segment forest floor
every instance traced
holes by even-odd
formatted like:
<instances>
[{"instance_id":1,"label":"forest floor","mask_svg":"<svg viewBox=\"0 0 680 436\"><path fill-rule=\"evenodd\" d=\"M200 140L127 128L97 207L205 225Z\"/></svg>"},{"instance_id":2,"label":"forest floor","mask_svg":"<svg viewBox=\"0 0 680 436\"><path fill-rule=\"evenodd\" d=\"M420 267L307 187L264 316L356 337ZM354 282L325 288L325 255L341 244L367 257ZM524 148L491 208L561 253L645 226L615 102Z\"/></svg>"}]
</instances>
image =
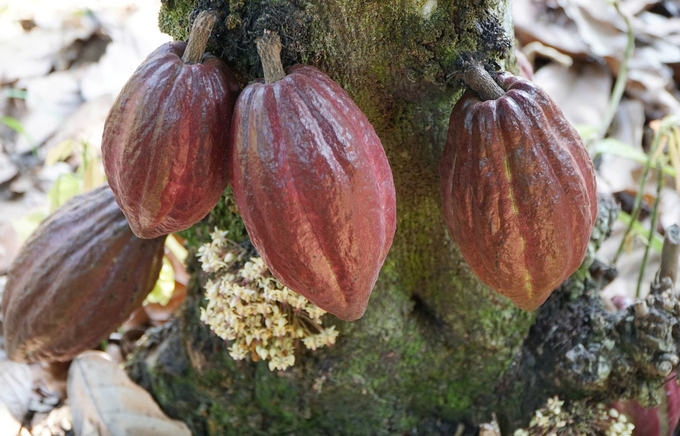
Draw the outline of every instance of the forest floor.
<instances>
[{"instance_id":1,"label":"forest floor","mask_svg":"<svg viewBox=\"0 0 680 436\"><path fill-rule=\"evenodd\" d=\"M658 267L661 242L667 228L680 221L680 6L673 0L621 0L619 10L610 3L585 0L513 0L518 54L526 74L547 90L582 135L595 162L599 193L615 196L623 211L612 236L596 255L611 263L615 258L619 276L602 291L602 298L608 304L616 295L631 298L645 295ZM0 2L0 134L0 296L13 258L40 221L72 196L105 183L100 154L101 137L107 112L126 79L154 48L171 39L157 30L158 0L128 1L113 0L36 0ZM128 395L142 396L146 401L140 410L160 421L168 420L147 394L145 398L119 367L147 329L164 325L181 302L188 277L179 260L185 255L176 243L166 251L171 262L152 299L120 329L111 335L103 353L85 355L72 365L21 364L9 361L4 354L0 335L0 435L72 435L75 420L82 425L111 425L113 415L129 408ZM112 407L108 411L94 413L92 405L104 400ZM179 435L184 431L180 424L175 424ZM115 394L102 394L104 387Z\"/></svg>"}]
</instances>

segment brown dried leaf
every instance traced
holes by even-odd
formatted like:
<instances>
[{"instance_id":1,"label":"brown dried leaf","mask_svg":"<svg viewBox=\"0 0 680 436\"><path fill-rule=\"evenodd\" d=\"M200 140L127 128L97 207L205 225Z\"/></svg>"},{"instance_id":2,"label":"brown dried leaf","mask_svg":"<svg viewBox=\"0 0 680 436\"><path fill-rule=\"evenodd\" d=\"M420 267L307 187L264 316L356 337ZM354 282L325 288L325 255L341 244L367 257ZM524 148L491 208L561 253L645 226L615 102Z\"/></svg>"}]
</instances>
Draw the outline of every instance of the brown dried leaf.
<instances>
[{"instance_id":1,"label":"brown dried leaf","mask_svg":"<svg viewBox=\"0 0 680 436\"><path fill-rule=\"evenodd\" d=\"M636 50L634 57L629 61L629 73L626 88L628 95L644 102L646 106L647 116L653 118L660 118L671 113L680 113L680 102L671 92L676 89L673 79L673 72L671 68L663 64L657 59L654 51L643 49Z\"/></svg>"},{"instance_id":2,"label":"brown dried leaf","mask_svg":"<svg viewBox=\"0 0 680 436\"><path fill-rule=\"evenodd\" d=\"M657 14L649 12L644 12L637 16L634 23L636 36L639 42L638 45L655 52L655 56L660 62L667 63L673 63L680 62L680 47L678 46L680 42L680 18L670 18Z\"/></svg>"},{"instance_id":3,"label":"brown dried leaf","mask_svg":"<svg viewBox=\"0 0 680 436\"><path fill-rule=\"evenodd\" d=\"M29 404L31 397L33 382L33 372L30 365L7 360L0 362L0 401L17 421L22 422L29 409Z\"/></svg>"},{"instance_id":4,"label":"brown dried leaf","mask_svg":"<svg viewBox=\"0 0 680 436\"><path fill-rule=\"evenodd\" d=\"M657 4L660 0L624 0L621 4L622 10L629 15L634 16L640 13L650 6Z\"/></svg>"},{"instance_id":5,"label":"brown dried leaf","mask_svg":"<svg viewBox=\"0 0 680 436\"><path fill-rule=\"evenodd\" d=\"M577 63L570 67L554 64L550 64L538 70L534 76L534 82L542 86L562 110L569 121L573 124L589 125L598 127L601 123L608 104L612 82L611 74L607 68L593 63Z\"/></svg>"},{"instance_id":6,"label":"brown dried leaf","mask_svg":"<svg viewBox=\"0 0 680 436\"><path fill-rule=\"evenodd\" d=\"M628 144L636 148L641 148L644 129L645 118L644 106L641 101L624 98L620 103L607 136Z\"/></svg>"},{"instance_id":7,"label":"brown dried leaf","mask_svg":"<svg viewBox=\"0 0 680 436\"><path fill-rule=\"evenodd\" d=\"M11 224L7 223L0 223L0 274L5 274L9 268L13 260L18 253L22 243L20 236L16 232Z\"/></svg>"},{"instance_id":8,"label":"brown dried leaf","mask_svg":"<svg viewBox=\"0 0 680 436\"><path fill-rule=\"evenodd\" d=\"M113 101L113 97L107 94L90 101L86 102L80 106L45 144L38 153L39 157L46 158L46 165L50 155L61 158L70 156L78 147L76 146L71 148L68 153L60 153L60 146L68 141L75 145L85 142L91 147L98 152L101 146L101 140L106 117ZM78 158L75 164L80 163Z\"/></svg>"},{"instance_id":9,"label":"brown dried leaf","mask_svg":"<svg viewBox=\"0 0 680 436\"><path fill-rule=\"evenodd\" d=\"M513 13L516 36L523 46L538 40L547 46L553 47L563 52L573 54L589 54L589 47L581 40L575 23L561 10L552 10L548 14L548 4L531 0L513 0Z\"/></svg>"},{"instance_id":10,"label":"brown dried leaf","mask_svg":"<svg viewBox=\"0 0 680 436\"><path fill-rule=\"evenodd\" d=\"M676 224L680 225L680 194L675 190L673 185L662 188L661 197L659 207L659 221L663 229L668 229L671 225Z\"/></svg>"},{"instance_id":11,"label":"brown dried leaf","mask_svg":"<svg viewBox=\"0 0 680 436\"><path fill-rule=\"evenodd\" d=\"M618 273L617 277L608 285L600 292L603 299L608 300L617 295L635 298L635 295L639 273L642 262L644 256L645 246L637 237L630 238L630 243L625 254L619 258L616 265ZM612 236L606 240L598 252L598 256L608 260L612 260L617 250L626 227L628 227L620 221L616 221L614 226ZM649 255L648 264L643 279L641 290L641 297L646 296L649 290L649 284L654 278L659 266L660 258L660 254L654 250L650 250ZM649 218L642 224L649 229Z\"/></svg>"},{"instance_id":12,"label":"brown dried leaf","mask_svg":"<svg viewBox=\"0 0 680 436\"><path fill-rule=\"evenodd\" d=\"M191 434L186 424L170 419L162 412L149 393L131 381L125 372L112 362L109 356L101 352L90 351L82 354L73 361L69 373L67 388L73 416L73 426L76 436L104 435L117 436L131 435L158 436L165 435L190 436Z\"/></svg>"},{"instance_id":13,"label":"brown dried leaf","mask_svg":"<svg viewBox=\"0 0 680 436\"><path fill-rule=\"evenodd\" d=\"M10 181L18 174L18 169L16 165L11 161L7 155L0 150L0 185Z\"/></svg>"},{"instance_id":14,"label":"brown dried leaf","mask_svg":"<svg viewBox=\"0 0 680 436\"><path fill-rule=\"evenodd\" d=\"M186 296L186 286L178 281L175 281L175 287L171 298L165 306L158 303L147 303L142 307L147 314L152 323L156 326L161 325L169 321L175 311L180 307Z\"/></svg>"},{"instance_id":15,"label":"brown dried leaf","mask_svg":"<svg viewBox=\"0 0 680 436\"><path fill-rule=\"evenodd\" d=\"M83 101L80 90L78 75L76 71L68 70L50 74L43 77L22 80L15 86L27 89L26 105L29 110L28 114L20 119L23 128L28 134L31 140L25 135L20 135L10 150L13 153L23 154L31 151L47 140L51 136L61 127L66 119L80 106Z\"/></svg>"},{"instance_id":16,"label":"brown dried leaf","mask_svg":"<svg viewBox=\"0 0 680 436\"><path fill-rule=\"evenodd\" d=\"M16 420L7 407L4 403L0 403L0 428L8 434L13 436L19 433L22 426L20 422Z\"/></svg>"},{"instance_id":17,"label":"brown dried leaf","mask_svg":"<svg viewBox=\"0 0 680 436\"><path fill-rule=\"evenodd\" d=\"M565 12L576 24L581 40L589 46L591 55L605 57L622 57L627 43L626 28L624 20L617 14L615 8L607 2L595 2L588 0L559 0L558 2Z\"/></svg>"},{"instance_id":18,"label":"brown dried leaf","mask_svg":"<svg viewBox=\"0 0 680 436\"><path fill-rule=\"evenodd\" d=\"M600 158L601 162L598 174L598 188L604 192L617 192L631 190L636 192L639 182L633 175L639 171L642 165L634 160L608 153L603 153ZM624 99L620 104L614 119L608 136L629 145L637 150L642 151L642 139L645 121L644 105L639 100Z\"/></svg>"}]
</instances>

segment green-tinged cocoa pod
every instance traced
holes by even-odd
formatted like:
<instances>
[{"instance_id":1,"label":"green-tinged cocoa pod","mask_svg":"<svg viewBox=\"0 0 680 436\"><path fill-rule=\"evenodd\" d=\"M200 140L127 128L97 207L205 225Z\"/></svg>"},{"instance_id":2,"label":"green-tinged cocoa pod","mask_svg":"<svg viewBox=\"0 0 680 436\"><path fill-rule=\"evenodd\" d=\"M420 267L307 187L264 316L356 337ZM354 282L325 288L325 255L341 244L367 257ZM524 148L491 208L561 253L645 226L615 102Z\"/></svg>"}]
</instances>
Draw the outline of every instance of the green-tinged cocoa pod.
<instances>
[{"instance_id":1,"label":"green-tinged cocoa pod","mask_svg":"<svg viewBox=\"0 0 680 436\"><path fill-rule=\"evenodd\" d=\"M525 310L535 310L570 275L578 269L584 258L597 213L596 181L592 162L578 134L548 95L533 82L502 72L497 79L505 94L483 101L469 90L456 104L451 114L448 135L440 166L441 188L444 217L451 234L472 271L483 282Z\"/></svg>"},{"instance_id":2,"label":"green-tinged cocoa pod","mask_svg":"<svg viewBox=\"0 0 680 436\"><path fill-rule=\"evenodd\" d=\"M362 316L394 236L396 225L395 189L389 164L379 139L366 117L340 86L320 71L310 66L293 66L284 73L277 51L272 55L274 44L270 39L257 44L264 64L266 82L248 85L237 101L232 128L233 145L232 182L234 197L252 242L265 263L277 279L321 308L345 320L353 320ZM278 75L272 76L265 60L274 58L278 63Z\"/></svg>"},{"instance_id":3,"label":"green-tinged cocoa pod","mask_svg":"<svg viewBox=\"0 0 680 436\"><path fill-rule=\"evenodd\" d=\"M207 14L198 17L188 44L181 42L170 42L159 47L138 67L113 104L106 121L102 144L102 157L109 184L134 233L140 238L153 238L188 228L205 217L216 205L228 183L229 134L233 107L240 88L227 66L218 58L203 53L212 24L206 29L206 20L214 15Z\"/></svg>"},{"instance_id":4,"label":"green-tinged cocoa pod","mask_svg":"<svg viewBox=\"0 0 680 436\"><path fill-rule=\"evenodd\" d=\"M46 361L69 361L81 352L99 343L124 322L134 310L140 307L157 280L162 264L165 237L153 239L139 239L131 231L108 186L103 186L87 193L74 197L49 216L28 239L10 268L2 299L4 346L10 359L23 362Z\"/></svg>"}]
</instances>

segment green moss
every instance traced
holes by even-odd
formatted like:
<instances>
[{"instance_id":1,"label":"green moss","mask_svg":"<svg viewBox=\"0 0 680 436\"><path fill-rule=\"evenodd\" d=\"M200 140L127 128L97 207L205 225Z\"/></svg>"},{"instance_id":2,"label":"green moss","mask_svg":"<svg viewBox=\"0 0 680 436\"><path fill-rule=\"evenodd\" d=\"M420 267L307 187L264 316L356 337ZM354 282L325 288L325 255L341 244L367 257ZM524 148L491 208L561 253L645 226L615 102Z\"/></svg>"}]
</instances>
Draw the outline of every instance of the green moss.
<instances>
[{"instance_id":1,"label":"green moss","mask_svg":"<svg viewBox=\"0 0 680 436\"><path fill-rule=\"evenodd\" d=\"M161 6L159 17L159 27L161 31L172 36L176 40L187 40L190 31L189 22L189 14L196 4L196 0L163 0Z\"/></svg>"},{"instance_id":2,"label":"green moss","mask_svg":"<svg viewBox=\"0 0 680 436\"><path fill-rule=\"evenodd\" d=\"M228 187L218 203L206 218L188 229L178 233L181 237L185 239L188 246L196 248L205 243L210 241L210 234L215 228L228 231L228 236L232 241L241 242L246 240L248 236L232 195L231 187Z\"/></svg>"}]
</instances>

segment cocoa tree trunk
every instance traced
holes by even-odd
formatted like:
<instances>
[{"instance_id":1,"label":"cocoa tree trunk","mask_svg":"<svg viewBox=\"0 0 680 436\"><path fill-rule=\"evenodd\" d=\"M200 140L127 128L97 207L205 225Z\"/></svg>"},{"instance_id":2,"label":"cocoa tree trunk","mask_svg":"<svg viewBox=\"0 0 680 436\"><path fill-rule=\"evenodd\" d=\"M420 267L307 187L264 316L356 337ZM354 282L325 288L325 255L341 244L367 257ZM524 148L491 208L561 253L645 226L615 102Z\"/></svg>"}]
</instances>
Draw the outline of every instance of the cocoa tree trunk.
<instances>
[{"instance_id":1,"label":"cocoa tree trunk","mask_svg":"<svg viewBox=\"0 0 680 436\"><path fill-rule=\"evenodd\" d=\"M344 87L371 121L386 150L397 188L398 226L395 240L363 318L349 324L326 314L324 324L335 325L341 333L335 346L314 351L299 349L295 366L284 372L270 372L265 362L233 361L226 349L228 345L212 334L199 318L203 299L201 270L195 260L189 261L194 280L178 321L150 335L129 366L130 375L153 393L167 414L185 420L196 434L386 435L391 434L453 434L461 421L478 422L489 419L499 403L494 392L517 356L534 318L479 283L467 267L447 233L440 209L438 163L447 132L449 114L461 90L455 74L458 62L474 60L493 69L508 65L512 38L510 0L217 0L164 0L160 16L161 29L177 39L186 39L192 20L201 9L219 9L221 16L208 48L230 64L243 86L262 75L254 40L265 30L280 32L284 48L282 54L284 66L300 63L315 65ZM231 239L247 238L228 191L223 200L205 221L184 233L194 252L214 226L229 230Z\"/></svg>"}]
</instances>

